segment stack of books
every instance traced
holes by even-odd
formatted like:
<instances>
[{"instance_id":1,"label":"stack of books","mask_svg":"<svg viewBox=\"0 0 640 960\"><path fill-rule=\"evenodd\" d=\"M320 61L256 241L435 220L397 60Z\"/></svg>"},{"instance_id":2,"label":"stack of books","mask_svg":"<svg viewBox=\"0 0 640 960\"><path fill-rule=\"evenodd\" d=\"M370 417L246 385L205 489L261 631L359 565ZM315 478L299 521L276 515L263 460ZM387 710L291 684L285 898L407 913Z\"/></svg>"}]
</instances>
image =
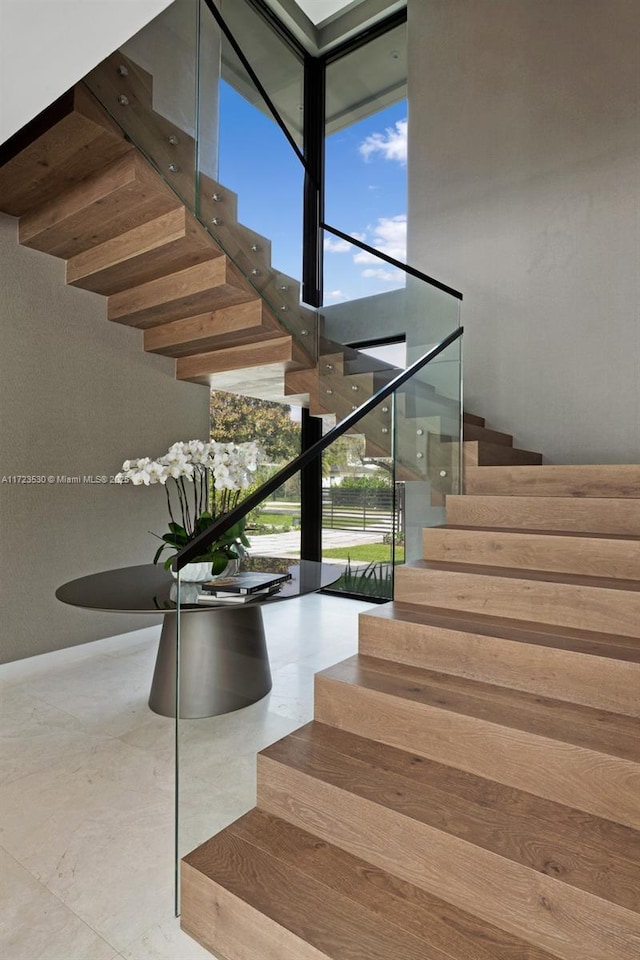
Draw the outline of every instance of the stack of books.
<instances>
[{"instance_id":1,"label":"stack of books","mask_svg":"<svg viewBox=\"0 0 640 960\"><path fill-rule=\"evenodd\" d=\"M201 603L220 604L241 604L269 596L278 592L283 583L291 579L291 573L280 574L272 573L253 573L249 572L214 580L202 584L202 592L197 596L197 601Z\"/></svg>"}]
</instances>

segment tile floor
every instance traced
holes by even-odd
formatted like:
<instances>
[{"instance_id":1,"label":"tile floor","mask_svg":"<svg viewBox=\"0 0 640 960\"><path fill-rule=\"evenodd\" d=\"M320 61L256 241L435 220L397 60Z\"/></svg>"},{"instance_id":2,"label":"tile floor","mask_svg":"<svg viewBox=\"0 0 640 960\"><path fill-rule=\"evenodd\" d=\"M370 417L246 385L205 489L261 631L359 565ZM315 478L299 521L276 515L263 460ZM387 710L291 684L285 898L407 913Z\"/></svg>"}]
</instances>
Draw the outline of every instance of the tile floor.
<instances>
[{"instance_id":1,"label":"tile floor","mask_svg":"<svg viewBox=\"0 0 640 960\"><path fill-rule=\"evenodd\" d=\"M211 960L211 955L181 932L173 914L173 867L174 721L153 714L146 704L160 628L155 627L0 666L0 700L2 759L0 778L0 958L13 960ZM313 595L264 609L274 683L270 697L237 713L207 720L183 721L181 728L181 852L189 850L255 805L255 752L311 719L313 673L356 652L358 613L369 605L336 597Z\"/></svg>"}]
</instances>

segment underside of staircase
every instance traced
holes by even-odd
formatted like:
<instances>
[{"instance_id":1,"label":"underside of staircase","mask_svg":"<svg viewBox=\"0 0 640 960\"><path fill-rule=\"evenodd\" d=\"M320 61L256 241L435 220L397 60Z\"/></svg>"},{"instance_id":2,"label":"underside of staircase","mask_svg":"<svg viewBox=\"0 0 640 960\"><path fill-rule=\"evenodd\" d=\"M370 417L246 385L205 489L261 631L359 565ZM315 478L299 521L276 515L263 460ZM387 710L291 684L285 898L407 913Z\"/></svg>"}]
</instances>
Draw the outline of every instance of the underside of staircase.
<instances>
[{"instance_id":1,"label":"underside of staircase","mask_svg":"<svg viewBox=\"0 0 640 960\"><path fill-rule=\"evenodd\" d=\"M640 945L640 466L514 466L470 466L466 495L447 497L447 524L424 532L424 560L397 568L396 601L359 615L359 654L316 676L314 721L263 751L258 758L257 807L187 856L182 865L182 928L223 960L638 960Z\"/></svg>"}]
</instances>

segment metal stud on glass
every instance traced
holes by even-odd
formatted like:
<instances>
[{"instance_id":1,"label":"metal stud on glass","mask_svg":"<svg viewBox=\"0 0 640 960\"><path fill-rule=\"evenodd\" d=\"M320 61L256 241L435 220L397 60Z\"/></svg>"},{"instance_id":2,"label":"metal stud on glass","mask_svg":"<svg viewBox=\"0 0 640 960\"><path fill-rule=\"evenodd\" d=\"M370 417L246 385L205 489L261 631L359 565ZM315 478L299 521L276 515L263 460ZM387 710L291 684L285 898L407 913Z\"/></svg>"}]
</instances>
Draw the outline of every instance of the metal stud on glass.
<instances>
[{"instance_id":1,"label":"metal stud on glass","mask_svg":"<svg viewBox=\"0 0 640 960\"><path fill-rule=\"evenodd\" d=\"M173 134L172 134L167 137L168 142L172 145L178 145L179 141L177 136Z\"/></svg>"},{"instance_id":2,"label":"metal stud on glass","mask_svg":"<svg viewBox=\"0 0 640 960\"><path fill-rule=\"evenodd\" d=\"M218 193L214 193L211 198L213 202L221 202L223 198L222 199L222 195Z\"/></svg>"},{"instance_id":3,"label":"metal stud on glass","mask_svg":"<svg viewBox=\"0 0 640 960\"><path fill-rule=\"evenodd\" d=\"M424 456L423 453L419 452L417 454L417 459L423 459Z\"/></svg>"},{"instance_id":4,"label":"metal stud on glass","mask_svg":"<svg viewBox=\"0 0 640 960\"><path fill-rule=\"evenodd\" d=\"M439 473L440 477L444 478L448 475L446 470L440 470Z\"/></svg>"},{"instance_id":5,"label":"metal stud on glass","mask_svg":"<svg viewBox=\"0 0 640 960\"><path fill-rule=\"evenodd\" d=\"M309 332L307 329L301 329L300 333L302 337L303 336L308 336Z\"/></svg>"},{"instance_id":6,"label":"metal stud on glass","mask_svg":"<svg viewBox=\"0 0 640 960\"><path fill-rule=\"evenodd\" d=\"M250 248L252 252L258 252L260 249L259 245L255 243L253 244L252 244Z\"/></svg>"},{"instance_id":7,"label":"metal stud on glass","mask_svg":"<svg viewBox=\"0 0 640 960\"><path fill-rule=\"evenodd\" d=\"M424 434L424 430L420 428L416 431L417 436L423 436Z\"/></svg>"},{"instance_id":8,"label":"metal stud on glass","mask_svg":"<svg viewBox=\"0 0 640 960\"><path fill-rule=\"evenodd\" d=\"M285 312L289 309L287 305L282 305L280 308L281 312Z\"/></svg>"},{"instance_id":9,"label":"metal stud on glass","mask_svg":"<svg viewBox=\"0 0 640 960\"><path fill-rule=\"evenodd\" d=\"M261 271L257 268L253 268L251 271L252 276L260 276Z\"/></svg>"},{"instance_id":10,"label":"metal stud on glass","mask_svg":"<svg viewBox=\"0 0 640 960\"><path fill-rule=\"evenodd\" d=\"M218 217L214 217L211 221L212 224L217 226L222 224L222 219Z\"/></svg>"},{"instance_id":11,"label":"metal stud on glass","mask_svg":"<svg viewBox=\"0 0 640 960\"><path fill-rule=\"evenodd\" d=\"M123 64L117 68L117 74L124 77L128 76L129 71L127 67Z\"/></svg>"},{"instance_id":12,"label":"metal stud on glass","mask_svg":"<svg viewBox=\"0 0 640 960\"><path fill-rule=\"evenodd\" d=\"M383 414L387 414L389 411L389 410L388 406L384 406L380 409Z\"/></svg>"},{"instance_id":13,"label":"metal stud on glass","mask_svg":"<svg viewBox=\"0 0 640 960\"><path fill-rule=\"evenodd\" d=\"M333 394L333 390L329 388L326 391L327 395L331 395Z\"/></svg>"},{"instance_id":14,"label":"metal stud on glass","mask_svg":"<svg viewBox=\"0 0 640 960\"><path fill-rule=\"evenodd\" d=\"M129 105L129 99L123 94L122 94L117 97L117 101L120 105L125 106Z\"/></svg>"},{"instance_id":15,"label":"metal stud on glass","mask_svg":"<svg viewBox=\"0 0 640 960\"><path fill-rule=\"evenodd\" d=\"M333 371L334 367L333 364L327 363L326 365L326 369L329 371Z\"/></svg>"},{"instance_id":16,"label":"metal stud on glass","mask_svg":"<svg viewBox=\"0 0 640 960\"><path fill-rule=\"evenodd\" d=\"M388 434L389 433L389 429L387 427L383 427L381 432L384 434Z\"/></svg>"},{"instance_id":17,"label":"metal stud on glass","mask_svg":"<svg viewBox=\"0 0 640 960\"><path fill-rule=\"evenodd\" d=\"M352 391L357 392L359 389L360 388L356 385L352 385L351 388Z\"/></svg>"},{"instance_id":18,"label":"metal stud on glass","mask_svg":"<svg viewBox=\"0 0 640 960\"><path fill-rule=\"evenodd\" d=\"M172 164L169 164L168 169L171 173L175 173L179 172L179 168L180 169L178 165L174 163L170 163Z\"/></svg>"}]
</instances>

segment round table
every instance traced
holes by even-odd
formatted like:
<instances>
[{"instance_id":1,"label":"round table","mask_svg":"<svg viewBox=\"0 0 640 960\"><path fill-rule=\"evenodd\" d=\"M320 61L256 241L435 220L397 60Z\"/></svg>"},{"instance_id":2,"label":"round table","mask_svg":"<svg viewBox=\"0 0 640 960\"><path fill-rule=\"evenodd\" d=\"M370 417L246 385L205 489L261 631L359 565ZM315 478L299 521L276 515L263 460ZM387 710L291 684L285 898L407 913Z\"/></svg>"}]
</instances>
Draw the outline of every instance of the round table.
<instances>
[{"instance_id":1,"label":"round table","mask_svg":"<svg viewBox=\"0 0 640 960\"><path fill-rule=\"evenodd\" d=\"M124 613L163 614L164 619L149 700L149 707L158 714L176 717L176 676L178 661L180 682L179 699L181 718L192 719L215 716L245 707L264 697L271 689L272 683L261 608L265 605L314 592L333 583L340 575L342 568L313 561L258 557L245 557L240 571L291 573L292 579L283 583L278 593L243 604L199 604L195 598L202 589L200 584L180 583L180 610L178 615L178 585L170 572L152 564L115 569L79 578L64 584L56 590L56 597L64 603L88 609ZM179 657L176 651L179 625Z\"/></svg>"}]
</instances>

